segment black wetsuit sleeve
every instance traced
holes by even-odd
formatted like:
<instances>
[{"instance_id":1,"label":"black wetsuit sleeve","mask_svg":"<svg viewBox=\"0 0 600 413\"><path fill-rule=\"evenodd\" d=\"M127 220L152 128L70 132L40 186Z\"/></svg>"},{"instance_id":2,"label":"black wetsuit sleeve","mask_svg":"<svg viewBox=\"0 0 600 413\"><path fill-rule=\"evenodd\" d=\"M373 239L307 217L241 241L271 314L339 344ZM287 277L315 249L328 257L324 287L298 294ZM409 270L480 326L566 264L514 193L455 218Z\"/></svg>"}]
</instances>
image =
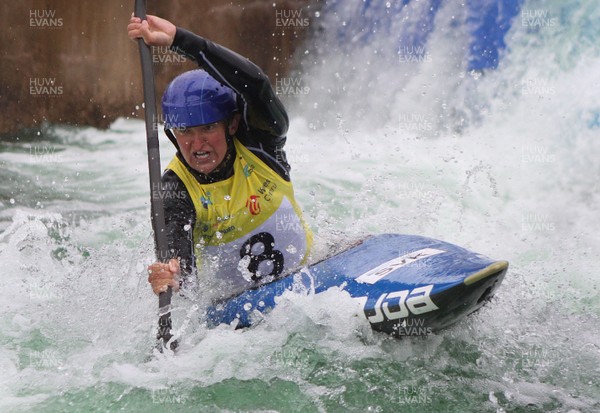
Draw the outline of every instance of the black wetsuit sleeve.
<instances>
[{"instance_id":1,"label":"black wetsuit sleeve","mask_svg":"<svg viewBox=\"0 0 600 413\"><path fill-rule=\"evenodd\" d=\"M182 275L182 280L184 284L195 284L195 270L196 268L193 249L193 231L196 215L193 203L183 183L177 175L171 169L164 172L161 181L161 190L160 195L163 199L165 215L166 233L169 251L171 256L180 258L180 264Z\"/></svg>"},{"instance_id":2,"label":"black wetsuit sleeve","mask_svg":"<svg viewBox=\"0 0 600 413\"><path fill-rule=\"evenodd\" d=\"M277 96L266 74L256 65L246 58L224 47L181 28L177 28L176 34L171 48L179 53L183 54L194 60L212 76L235 91L242 100L241 105L246 133L238 133L238 139L245 145L251 147L258 147L260 151L266 152L267 157L272 157L271 161L277 161L288 174L289 168L283 147L285 143L289 124L288 116L284 106Z\"/></svg>"}]
</instances>

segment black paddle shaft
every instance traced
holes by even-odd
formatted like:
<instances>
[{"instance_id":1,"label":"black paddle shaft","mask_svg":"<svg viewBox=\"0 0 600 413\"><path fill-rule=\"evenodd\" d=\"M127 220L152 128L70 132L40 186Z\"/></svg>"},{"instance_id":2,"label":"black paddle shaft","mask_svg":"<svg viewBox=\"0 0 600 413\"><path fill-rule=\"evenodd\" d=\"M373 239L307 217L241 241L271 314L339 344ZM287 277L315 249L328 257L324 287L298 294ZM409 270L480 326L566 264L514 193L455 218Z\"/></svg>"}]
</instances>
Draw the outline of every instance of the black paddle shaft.
<instances>
[{"instance_id":1,"label":"black paddle shaft","mask_svg":"<svg viewBox=\"0 0 600 413\"><path fill-rule=\"evenodd\" d=\"M138 41L141 61L145 109L145 124L146 130L149 173L151 194L151 216L154 235L156 256L159 262L167 262L170 258L167 242L163 200L160 193L161 172L157 120L156 101L151 49L140 37ZM172 337L171 329L172 325L170 311L172 291L170 286L167 291L159 294L159 326L157 334L159 349L166 345ZM146 0L135 0L135 15L143 20L146 19ZM177 340L170 343L171 350L175 350L177 346Z\"/></svg>"}]
</instances>

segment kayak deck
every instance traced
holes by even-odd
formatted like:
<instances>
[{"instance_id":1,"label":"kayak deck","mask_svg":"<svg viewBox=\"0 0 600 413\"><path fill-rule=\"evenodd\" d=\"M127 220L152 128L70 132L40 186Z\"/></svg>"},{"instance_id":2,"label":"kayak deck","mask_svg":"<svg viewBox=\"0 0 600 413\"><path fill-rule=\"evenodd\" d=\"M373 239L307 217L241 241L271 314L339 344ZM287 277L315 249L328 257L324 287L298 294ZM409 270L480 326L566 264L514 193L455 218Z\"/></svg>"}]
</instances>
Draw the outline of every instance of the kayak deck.
<instances>
[{"instance_id":1,"label":"kayak deck","mask_svg":"<svg viewBox=\"0 0 600 413\"><path fill-rule=\"evenodd\" d=\"M299 288L317 294L333 287L341 288L362 304L364 314L373 329L398 336L421 335L447 327L480 308L495 292L501 283L508 268L508 262L493 260L450 243L420 236L399 234L385 234L370 237L333 256L311 265L285 277L250 290L210 307L207 311L208 325L231 324L239 328L251 326L255 318L275 307L275 298L287 291Z\"/></svg>"}]
</instances>

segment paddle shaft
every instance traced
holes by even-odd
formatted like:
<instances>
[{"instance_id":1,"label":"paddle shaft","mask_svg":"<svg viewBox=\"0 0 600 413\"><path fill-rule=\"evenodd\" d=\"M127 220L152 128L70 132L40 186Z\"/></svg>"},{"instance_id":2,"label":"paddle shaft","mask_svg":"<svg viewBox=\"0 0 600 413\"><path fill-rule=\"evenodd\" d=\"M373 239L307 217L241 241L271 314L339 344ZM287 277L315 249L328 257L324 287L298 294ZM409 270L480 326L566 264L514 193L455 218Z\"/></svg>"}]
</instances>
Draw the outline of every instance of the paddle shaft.
<instances>
[{"instance_id":1,"label":"paddle shaft","mask_svg":"<svg viewBox=\"0 0 600 413\"><path fill-rule=\"evenodd\" d=\"M151 216L154 235L156 256L159 262L166 262L170 259L167 241L163 199L160 195L161 172L157 120L156 101L151 49L140 37L138 41L141 61L145 109L145 122L147 141L148 162L151 194ZM172 291L170 286L167 291L159 294L159 326L157 334L157 338L160 350L172 337L171 329L172 325L170 311ZM146 0L135 0L135 15L143 20L146 19ZM170 348L174 351L178 343L173 341Z\"/></svg>"}]
</instances>

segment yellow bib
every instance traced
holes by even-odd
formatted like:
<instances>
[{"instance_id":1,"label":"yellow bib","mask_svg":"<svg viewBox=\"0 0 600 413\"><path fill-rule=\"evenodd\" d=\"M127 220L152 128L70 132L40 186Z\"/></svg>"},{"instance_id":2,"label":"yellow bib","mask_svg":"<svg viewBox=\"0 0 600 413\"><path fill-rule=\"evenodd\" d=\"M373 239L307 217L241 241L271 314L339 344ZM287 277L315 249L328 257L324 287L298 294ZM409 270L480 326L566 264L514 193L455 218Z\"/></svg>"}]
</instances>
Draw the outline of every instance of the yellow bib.
<instances>
[{"instance_id":1,"label":"yellow bib","mask_svg":"<svg viewBox=\"0 0 600 413\"><path fill-rule=\"evenodd\" d=\"M234 291L242 291L259 283L268 282L306 262L313 236L303 220L301 210L295 201L292 184L282 178L235 138L236 154L233 176L225 180L208 184L200 184L176 156L166 168L175 172L184 184L193 201L196 212L196 223L193 231L194 249L198 269L222 280Z\"/></svg>"}]
</instances>

